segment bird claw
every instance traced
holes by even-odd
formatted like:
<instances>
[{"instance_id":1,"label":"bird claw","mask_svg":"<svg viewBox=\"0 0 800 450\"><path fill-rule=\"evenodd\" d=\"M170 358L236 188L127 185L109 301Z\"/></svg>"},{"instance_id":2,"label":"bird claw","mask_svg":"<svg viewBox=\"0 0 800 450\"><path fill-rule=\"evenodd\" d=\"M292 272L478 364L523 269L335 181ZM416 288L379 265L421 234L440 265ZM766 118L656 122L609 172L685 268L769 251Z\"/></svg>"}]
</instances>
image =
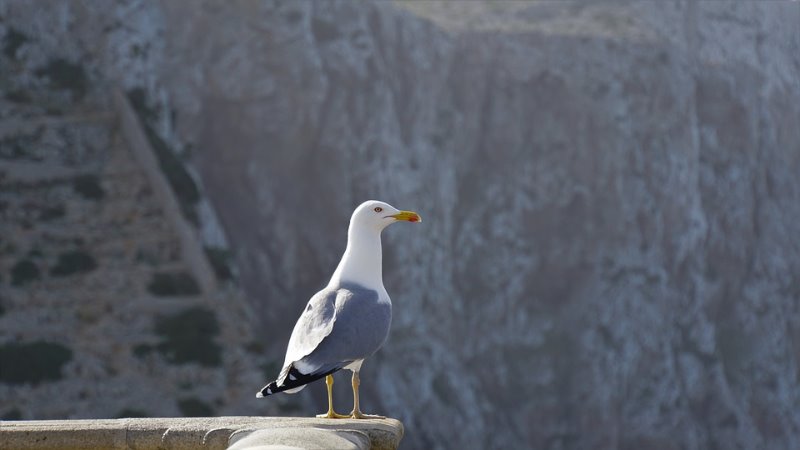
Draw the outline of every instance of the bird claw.
<instances>
[{"instance_id":1,"label":"bird claw","mask_svg":"<svg viewBox=\"0 0 800 450\"><path fill-rule=\"evenodd\" d=\"M378 415L365 414L359 411L353 411L349 417L353 419L384 419L387 417Z\"/></svg>"},{"instance_id":2,"label":"bird claw","mask_svg":"<svg viewBox=\"0 0 800 450\"><path fill-rule=\"evenodd\" d=\"M326 413L316 415L317 418L338 419L352 418L351 417L351 415L347 415L339 414L331 410Z\"/></svg>"}]
</instances>

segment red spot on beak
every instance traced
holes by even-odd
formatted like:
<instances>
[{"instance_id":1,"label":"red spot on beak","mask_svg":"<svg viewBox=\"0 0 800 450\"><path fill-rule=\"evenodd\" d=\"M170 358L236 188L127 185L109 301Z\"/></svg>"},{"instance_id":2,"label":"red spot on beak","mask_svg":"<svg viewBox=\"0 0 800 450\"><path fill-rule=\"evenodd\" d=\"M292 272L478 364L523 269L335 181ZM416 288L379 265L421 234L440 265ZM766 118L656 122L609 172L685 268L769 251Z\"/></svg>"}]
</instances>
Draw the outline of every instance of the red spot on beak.
<instances>
[{"instance_id":1,"label":"red spot on beak","mask_svg":"<svg viewBox=\"0 0 800 450\"><path fill-rule=\"evenodd\" d=\"M416 217L412 217L408 219L410 220L408 221L413 222L417 222L419 219Z\"/></svg>"}]
</instances>

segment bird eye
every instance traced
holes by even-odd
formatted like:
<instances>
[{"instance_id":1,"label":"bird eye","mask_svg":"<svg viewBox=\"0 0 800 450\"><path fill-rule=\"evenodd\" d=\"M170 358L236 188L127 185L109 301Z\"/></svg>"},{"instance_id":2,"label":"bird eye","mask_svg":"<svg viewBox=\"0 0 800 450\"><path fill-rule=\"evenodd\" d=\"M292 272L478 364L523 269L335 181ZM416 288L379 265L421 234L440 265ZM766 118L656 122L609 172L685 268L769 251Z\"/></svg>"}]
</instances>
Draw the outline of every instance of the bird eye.
<instances>
[{"instance_id":1,"label":"bird eye","mask_svg":"<svg viewBox=\"0 0 800 450\"><path fill-rule=\"evenodd\" d=\"M379 213L383 211L383 208L381 207L375 207L374 210L376 213Z\"/></svg>"}]
</instances>

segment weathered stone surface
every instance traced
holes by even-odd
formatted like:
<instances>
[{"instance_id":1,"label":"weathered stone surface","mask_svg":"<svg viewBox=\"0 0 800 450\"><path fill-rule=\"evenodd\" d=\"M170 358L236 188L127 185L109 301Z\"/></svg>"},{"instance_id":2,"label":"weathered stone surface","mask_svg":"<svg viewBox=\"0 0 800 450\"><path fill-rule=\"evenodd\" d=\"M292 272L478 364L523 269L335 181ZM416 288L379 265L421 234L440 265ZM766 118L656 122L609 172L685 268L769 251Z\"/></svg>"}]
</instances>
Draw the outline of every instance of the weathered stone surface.
<instances>
[{"instance_id":1,"label":"weathered stone surface","mask_svg":"<svg viewBox=\"0 0 800 450\"><path fill-rule=\"evenodd\" d=\"M73 449L136 449L140 450L159 449L179 450L184 449L242 449L273 445L306 449L395 450L403 436L403 425L395 419L369 420L338 420L277 417L240 417L129 419L103 420L13 421L0 422L0 442L3 449L35 450L54 449L68 450Z\"/></svg>"},{"instance_id":2,"label":"weathered stone surface","mask_svg":"<svg viewBox=\"0 0 800 450\"><path fill-rule=\"evenodd\" d=\"M349 430L338 431L315 429L272 429L241 432L234 436L229 450L243 450L248 449L271 450L303 449L314 450L336 449L347 450L353 450L370 449L369 438L364 434Z\"/></svg>"},{"instance_id":3,"label":"weathered stone surface","mask_svg":"<svg viewBox=\"0 0 800 450\"><path fill-rule=\"evenodd\" d=\"M193 144L192 160L226 229L265 339L265 363L280 363L290 327L309 296L325 282L340 255L349 211L361 200L374 196L422 212L425 231L397 228L386 233L385 282L395 302L393 330L388 345L363 367L364 400L376 411L399 415L408 427L411 448L796 448L800 447L799 325L800 221L800 14L797 3L641 2L590 3L302 2L127 2L111 8L89 0L13 16L19 27L61 17L42 40L64 43L46 48L87 58L92 76L143 88L163 110L158 129L177 142ZM48 67L46 53L27 43L11 49L31 68ZM323 389L310 389L290 399L311 415L310 390L321 407ZM337 398L349 398L347 383L338 383Z\"/></svg>"}]
</instances>

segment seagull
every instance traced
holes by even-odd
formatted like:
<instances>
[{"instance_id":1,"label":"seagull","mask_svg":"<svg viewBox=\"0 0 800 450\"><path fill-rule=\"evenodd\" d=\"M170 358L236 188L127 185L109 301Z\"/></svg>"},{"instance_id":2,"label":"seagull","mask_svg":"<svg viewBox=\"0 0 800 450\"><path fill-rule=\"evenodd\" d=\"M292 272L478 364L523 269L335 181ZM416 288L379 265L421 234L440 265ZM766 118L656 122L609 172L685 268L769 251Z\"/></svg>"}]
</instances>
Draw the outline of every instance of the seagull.
<instances>
[{"instance_id":1,"label":"seagull","mask_svg":"<svg viewBox=\"0 0 800 450\"><path fill-rule=\"evenodd\" d=\"M352 214L349 225L347 247L327 286L312 297L295 325L289 341L284 363L278 377L255 395L260 398L281 392L296 393L303 389L307 384L325 377L328 397L328 412L317 416L323 418L351 418L355 419L384 418L362 413L359 404L359 373L364 359L375 353L383 344L388 336L391 320L391 301L382 281L382 258L381 233L387 226L400 221L421 222L421 217L416 212L399 210L385 202L370 200L358 206ZM333 373L343 368L352 371L353 409L349 415L338 414L334 411L332 397Z\"/></svg>"}]
</instances>

